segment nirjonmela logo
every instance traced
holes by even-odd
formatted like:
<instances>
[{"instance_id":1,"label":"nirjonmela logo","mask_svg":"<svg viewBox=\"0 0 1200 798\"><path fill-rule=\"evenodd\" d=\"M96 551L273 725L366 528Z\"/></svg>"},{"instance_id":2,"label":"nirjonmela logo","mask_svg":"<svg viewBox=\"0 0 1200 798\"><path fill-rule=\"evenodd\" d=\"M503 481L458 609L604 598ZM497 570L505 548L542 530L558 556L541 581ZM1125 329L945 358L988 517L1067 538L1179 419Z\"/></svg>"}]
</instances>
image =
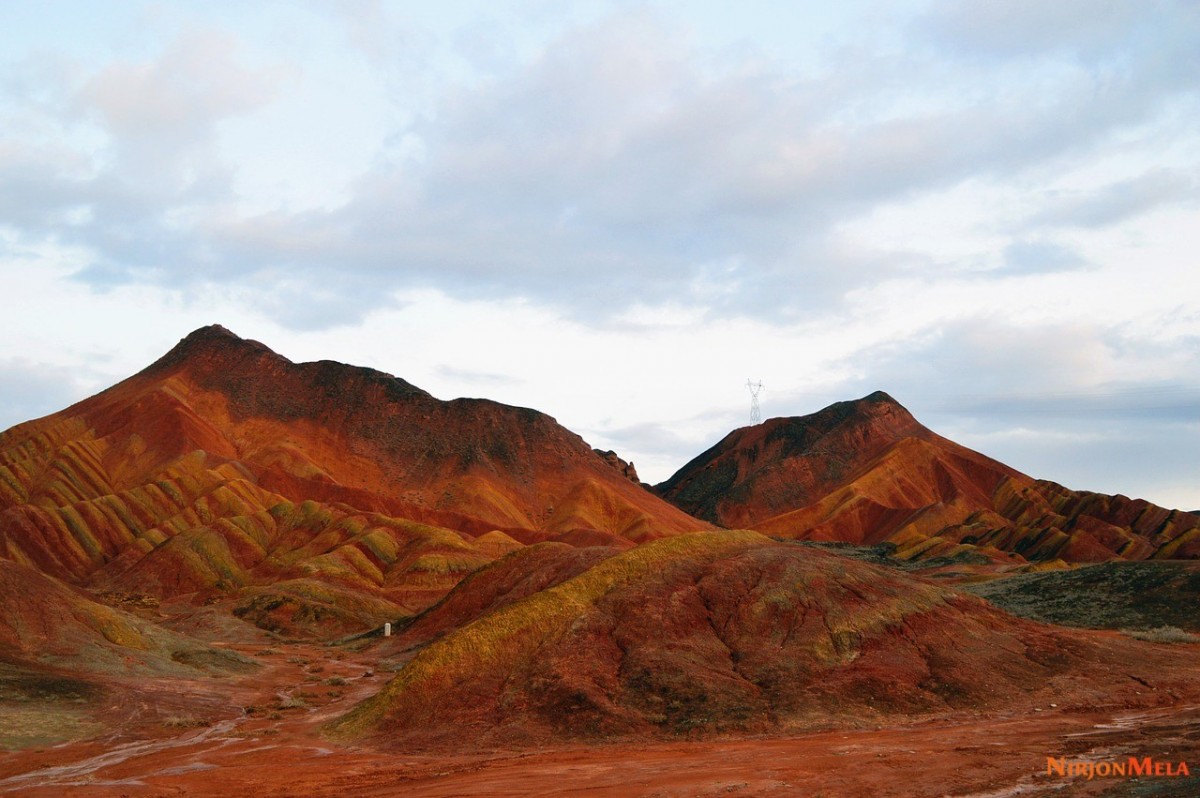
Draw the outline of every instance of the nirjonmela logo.
<instances>
[{"instance_id":1,"label":"nirjonmela logo","mask_svg":"<svg viewBox=\"0 0 1200 798\"><path fill-rule=\"evenodd\" d=\"M1047 756L1046 775L1073 778L1085 778L1090 781L1095 778L1132 777L1189 777L1190 773L1187 761L1175 762L1156 760L1152 757L1129 757L1123 760L1093 761L1051 757Z\"/></svg>"}]
</instances>

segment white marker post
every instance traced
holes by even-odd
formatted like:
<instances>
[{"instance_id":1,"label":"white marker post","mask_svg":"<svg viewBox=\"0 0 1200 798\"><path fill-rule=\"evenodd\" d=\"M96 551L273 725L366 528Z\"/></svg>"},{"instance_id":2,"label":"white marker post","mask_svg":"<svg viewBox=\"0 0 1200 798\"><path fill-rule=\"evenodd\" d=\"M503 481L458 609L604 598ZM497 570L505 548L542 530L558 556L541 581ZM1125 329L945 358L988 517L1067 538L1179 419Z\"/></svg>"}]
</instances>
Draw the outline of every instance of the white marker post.
<instances>
[{"instance_id":1,"label":"white marker post","mask_svg":"<svg viewBox=\"0 0 1200 798\"><path fill-rule=\"evenodd\" d=\"M391 637L391 626L390 622L385 622L383 631L384 637Z\"/></svg>"}]
</instances>

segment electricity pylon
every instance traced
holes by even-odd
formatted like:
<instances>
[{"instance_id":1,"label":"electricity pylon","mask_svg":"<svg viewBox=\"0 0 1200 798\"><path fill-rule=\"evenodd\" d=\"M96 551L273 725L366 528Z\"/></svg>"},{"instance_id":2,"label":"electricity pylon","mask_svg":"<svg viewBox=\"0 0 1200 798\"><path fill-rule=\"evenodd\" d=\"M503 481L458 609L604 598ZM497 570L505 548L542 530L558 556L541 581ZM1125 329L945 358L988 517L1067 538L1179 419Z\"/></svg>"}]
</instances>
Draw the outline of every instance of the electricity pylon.
<instances>
[{"instance_id":1,"label":"electricity pylon","mask_svg":"<svg viewBox=\"0 0 1200 798\"><path fill-rule=\"evenodd\" d=\"M761 411L759 403L759 395L763 388L761 381L754 383L748 377L746 385L751 394L751 407L750 416L751 424L754 425L761 423Z\"/></svg>"}]
</instances>

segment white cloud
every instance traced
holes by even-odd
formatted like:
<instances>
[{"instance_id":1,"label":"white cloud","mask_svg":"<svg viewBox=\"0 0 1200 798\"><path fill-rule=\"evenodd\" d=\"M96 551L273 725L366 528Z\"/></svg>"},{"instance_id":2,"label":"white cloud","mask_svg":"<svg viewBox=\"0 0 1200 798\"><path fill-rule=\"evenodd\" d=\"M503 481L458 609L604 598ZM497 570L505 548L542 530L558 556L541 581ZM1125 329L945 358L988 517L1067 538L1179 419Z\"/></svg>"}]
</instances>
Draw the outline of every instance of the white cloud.
<instances>
[{"instance_id":1,"label":"white cloud","mask_svg":"<svg viewBox=\"0 0 1200 798\"><path fill-rule=\"evenodd\" d=\"M1200 186L1195 175L1179 169L1156 168L1137 177L1112 183L1092 190L1080 190L1052 195L1047 207L1035 214L1033 222L1049 226L1102 227L1117 224L1164 206L1176 206L1183 203L1194 207L1200 199Z\"/></svg>"}]
</instances>

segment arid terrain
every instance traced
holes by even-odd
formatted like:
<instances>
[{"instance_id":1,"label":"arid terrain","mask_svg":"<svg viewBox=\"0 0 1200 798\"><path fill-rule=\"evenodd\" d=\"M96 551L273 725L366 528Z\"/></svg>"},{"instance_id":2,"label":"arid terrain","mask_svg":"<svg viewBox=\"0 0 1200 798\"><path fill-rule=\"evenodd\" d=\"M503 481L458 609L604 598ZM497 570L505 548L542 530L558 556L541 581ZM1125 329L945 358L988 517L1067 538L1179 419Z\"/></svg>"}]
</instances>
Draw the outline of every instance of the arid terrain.
<instances>
[{"instance_id":1,"label":"arid terrain","mask_svg":"<svg viewBox=\"0 0 1200 798\"><path fill-rule=\"evenodd\" d=\"M1200 515L1042 482L930 432L885 392L737 430L657 487L644 485L619 453L597 451L544 413L480 399L440 400L395 376L329 361L297 364L215 325L195 332L144 371L74 406L0 433L0 786L0 794L140 796L787 795L861 796L1200 795L1200 638L1194 612L1200 578ZM1047 761L1123 762L1157 761L1168 773L1093 777L1054 774Z\"/></svg>"}]
</instances>

